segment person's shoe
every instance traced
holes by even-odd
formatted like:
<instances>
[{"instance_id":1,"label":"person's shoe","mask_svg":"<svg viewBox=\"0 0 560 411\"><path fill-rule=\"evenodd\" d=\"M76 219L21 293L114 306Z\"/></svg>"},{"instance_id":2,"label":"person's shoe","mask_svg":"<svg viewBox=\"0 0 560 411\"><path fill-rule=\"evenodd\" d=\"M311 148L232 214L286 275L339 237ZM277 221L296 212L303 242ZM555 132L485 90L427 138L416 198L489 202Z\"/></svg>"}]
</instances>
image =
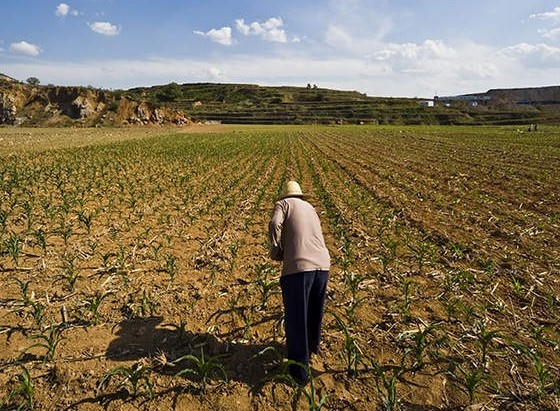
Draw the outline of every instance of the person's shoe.
<instances>
[{"instance_id":1,"label":"person's shoe","mask_svg":"<svg viewBox=\"0 0 560 411\"><path fill-rule=\"evenodd\" d=\"M301 366L295 364L291 364L289 368L289 373L291 377L298 385L302 386L306 385L309 381L309 374L307 370Z\"/></svg>"}]
</instances>

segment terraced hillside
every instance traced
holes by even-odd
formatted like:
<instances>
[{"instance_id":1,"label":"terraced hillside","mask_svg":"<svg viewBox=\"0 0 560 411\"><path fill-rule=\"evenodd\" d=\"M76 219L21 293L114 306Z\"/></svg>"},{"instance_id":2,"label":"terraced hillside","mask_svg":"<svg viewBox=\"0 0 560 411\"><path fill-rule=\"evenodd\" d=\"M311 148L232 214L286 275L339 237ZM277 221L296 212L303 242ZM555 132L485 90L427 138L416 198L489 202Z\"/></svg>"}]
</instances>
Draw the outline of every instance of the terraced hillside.
<instances>
[{"instance_id":1,"label":"terraced hillside","mask_svg":"<svg viewBox=\"0 0 560 411\"><path fill-rule=\"evenodd\" d=\"M466 104L455 104L451 106L439 105L428 107L422 103L427 100L414 98L391 98L371 97L356 91L343 91L320 88L309 85L305 87L268 87L246 84L221 84L205 83L180 85L172 83L167 85L127 90L127 94L136 99L150 101L156 104L163 104L187 113L194 121L213 121L228 124L402 124L406 125L429 124L458 125L555 123L560 123L560 112L556 106L542 106L507 104L500 98L500 104L475 107L471 107Z\"/></svg>"}]
</instances>

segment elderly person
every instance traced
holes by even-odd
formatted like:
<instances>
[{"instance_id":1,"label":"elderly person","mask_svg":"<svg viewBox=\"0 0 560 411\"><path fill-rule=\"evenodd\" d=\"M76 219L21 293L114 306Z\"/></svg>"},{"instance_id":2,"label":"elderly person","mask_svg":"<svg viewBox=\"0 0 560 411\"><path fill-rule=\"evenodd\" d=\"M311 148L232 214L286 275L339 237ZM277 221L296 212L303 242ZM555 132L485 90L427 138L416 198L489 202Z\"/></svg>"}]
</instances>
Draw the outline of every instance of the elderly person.
<instances>
[{"instance_id":1,"label":"elderly person","mask_svg":"<svg viewBox=\"0 0 560 411\"><path fill-rule=\"evenodd\" d=\"M275 204L273 214L269 224L270 247L270 258L283 262L282 273L280 280L285 316L286 345L288 359L298 363L289 365L290 376L299 384L306 384L309 379L309 365L310 353L318 353L321 334L323 311L330 265L330 256L325 244L318 215L313 206L303 199L303 194L298 182L288 181L284 186L280 198Z\"/></svg>"}]
</instances>

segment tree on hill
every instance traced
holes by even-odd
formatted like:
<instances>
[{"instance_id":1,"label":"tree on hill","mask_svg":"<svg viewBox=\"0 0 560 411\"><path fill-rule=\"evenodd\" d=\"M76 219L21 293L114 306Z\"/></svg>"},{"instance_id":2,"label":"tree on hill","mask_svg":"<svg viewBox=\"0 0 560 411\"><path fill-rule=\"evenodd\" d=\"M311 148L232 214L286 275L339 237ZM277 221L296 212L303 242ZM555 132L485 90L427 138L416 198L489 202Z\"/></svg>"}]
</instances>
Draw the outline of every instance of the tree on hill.
<instances>
[{"instance_id":1,"label":"tree on hill","mask_svg":"<svg viewBox=\"0 0 560 411\"><path fill-rule=\"evenodd\" d=\"M26 83L32 85L38 85L40 84L40 80L36 77L29 77L28 79L27 77Z\"/></svg>"}]
</instances>

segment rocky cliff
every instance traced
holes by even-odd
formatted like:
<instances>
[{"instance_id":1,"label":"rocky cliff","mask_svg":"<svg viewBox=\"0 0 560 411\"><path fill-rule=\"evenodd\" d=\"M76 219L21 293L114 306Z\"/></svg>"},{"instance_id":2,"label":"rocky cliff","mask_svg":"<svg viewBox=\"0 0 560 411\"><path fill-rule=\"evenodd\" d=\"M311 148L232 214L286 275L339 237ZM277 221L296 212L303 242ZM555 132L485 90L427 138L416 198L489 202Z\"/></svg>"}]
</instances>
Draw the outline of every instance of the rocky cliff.
<instances>
[{"instance_id":1,"label":"rocky cliff","mask_svg":"<svg viewBox=\"0 0 560 411\"><path fill-rule=\"evenodd\" d=\"M184 125L190 123L190 119L185 116L181 111L160 107L156 105L126 97L124 92L102 90L85 87L68 87L31 85L18 82L3 74L0 78L0 124L29 126L97 126L156 125Z\"/></svg>"}]
</instances>

